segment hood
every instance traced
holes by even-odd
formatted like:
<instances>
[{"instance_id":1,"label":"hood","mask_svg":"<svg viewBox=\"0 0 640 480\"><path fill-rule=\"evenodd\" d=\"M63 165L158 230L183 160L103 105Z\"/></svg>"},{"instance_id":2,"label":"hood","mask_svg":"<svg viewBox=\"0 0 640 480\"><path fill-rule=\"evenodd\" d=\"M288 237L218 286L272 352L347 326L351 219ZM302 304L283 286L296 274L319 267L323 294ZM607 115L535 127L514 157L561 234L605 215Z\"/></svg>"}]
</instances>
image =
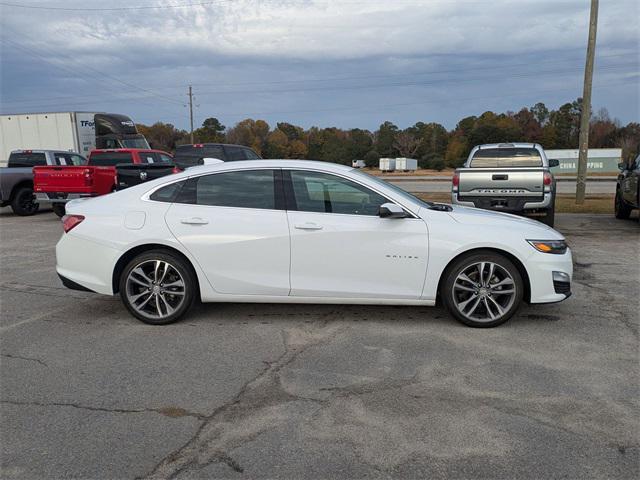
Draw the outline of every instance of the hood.
<instances>
[{"instance_id":1,"label":"hood","mask_svg":"<svg viewBox=\"0 0 640 480\"><path fill-rule=\"evenodd\" d=\"M564 239L564 236L552 228L536 220L507 213L499 212L464 206L452 205L452 211L448 213L454 220L462 224L469 225L475 225L492 226L526 231L530 234L537 230L541 239Z\"/></svg>"}]
</instances>

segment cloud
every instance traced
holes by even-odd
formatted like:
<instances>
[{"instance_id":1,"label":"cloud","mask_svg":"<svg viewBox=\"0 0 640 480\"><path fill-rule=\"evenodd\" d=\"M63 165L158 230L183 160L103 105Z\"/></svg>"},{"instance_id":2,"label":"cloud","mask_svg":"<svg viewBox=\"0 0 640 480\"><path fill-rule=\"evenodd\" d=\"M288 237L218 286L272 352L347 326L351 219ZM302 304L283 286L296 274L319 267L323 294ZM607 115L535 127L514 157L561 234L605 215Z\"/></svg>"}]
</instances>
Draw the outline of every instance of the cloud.
<instances>
[{"instance_id":1,"label":"cloud","mask_svg":"<svg viewBox=\"0 0 640 480\"><path fill-rule=\"evenodd\" d=\"M450 122L479 108L518 108L534 100L564 101L579 96L589 11L585 0L340 0L221 0L215 4L191 7L103 12L30 10L2 7L2 83L3 109L49 108L120 108L150 119L174 118L177 124L185 126L183 85L195 83L201 110L226 112L228 124L245 114L265 112L266 118L284 112L288 119L316 123L358 122L369 128L386 114L407 123L427 113L436 121ZM636 21L620 21L637 17L640 9L636 0L601 3L596 81L614 83L623 75L638 71L639 26ZM593 95L622 119L637 118L637 86L634 94L633 78L616 92ZM32 4L91 8L157 4L174 5L183 0L91 2L69 1ZM544 73L536 78L536 63ZM495 98L496 91L504 93L503 98ZM346 77L353 80L321 80Z\"/></svg>"}]
</instances>

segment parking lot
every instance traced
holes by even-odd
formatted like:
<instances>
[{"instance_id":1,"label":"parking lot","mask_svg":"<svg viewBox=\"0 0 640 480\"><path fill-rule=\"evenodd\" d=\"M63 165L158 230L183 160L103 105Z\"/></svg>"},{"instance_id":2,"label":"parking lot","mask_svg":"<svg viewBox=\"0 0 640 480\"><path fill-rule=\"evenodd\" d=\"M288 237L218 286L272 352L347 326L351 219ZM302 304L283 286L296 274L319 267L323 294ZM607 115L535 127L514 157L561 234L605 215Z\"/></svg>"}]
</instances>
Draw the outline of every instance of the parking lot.
<instances>
[{"instance_id":1,"label":"parking lot","mask_svg":"<svg viewBox=\"0 0 640 480\"><path fill-rule=\"evenodd\" d=\"M573 297L561 304L526 306L508 324L489 330L469 329L451 319L442 308L362 306L214 304L199 306L182 322L164 327L150 327L130 317L118 299L64 289L55 275L54 247L62 230L59 220L49 211L27 218L0 213L1 400L2 478L297 478L305 477L489 478L637 478L639 474L639 396L640 229L636 220L620 221L609 215L558 215L556 228L565 234L574 252L575 270Z\"/></svg>"}]
</instances>

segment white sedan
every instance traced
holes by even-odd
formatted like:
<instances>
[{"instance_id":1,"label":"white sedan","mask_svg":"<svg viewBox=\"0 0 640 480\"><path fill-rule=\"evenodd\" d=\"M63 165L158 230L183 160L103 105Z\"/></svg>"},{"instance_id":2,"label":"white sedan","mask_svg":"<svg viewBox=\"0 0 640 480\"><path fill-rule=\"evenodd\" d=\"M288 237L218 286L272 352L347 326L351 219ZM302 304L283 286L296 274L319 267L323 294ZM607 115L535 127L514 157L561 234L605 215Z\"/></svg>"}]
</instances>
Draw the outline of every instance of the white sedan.
<instances>
[{"instance_id":1,"label":"white sedan","mask_svg":"<svg viewBox=\"0 0 640 480\"><path fill-rule=\"evenodd\" d=\"M69 202L63 222L65 232L56 247L57 271L65 286L108 295L118 294L132 315L149 324L169 324L184 315L194 302L255 302L409 305L433 305L440 299L455 318L472 327L488 327L502 324L514 314L523 300L532 303L554 303L569 298L572 272L572 255L560 233L534 220L479 209L428 203L386 182L346 166L320 162L285 160L256 160L202 166L98 198Z\"/></svg>"}]
</instances>

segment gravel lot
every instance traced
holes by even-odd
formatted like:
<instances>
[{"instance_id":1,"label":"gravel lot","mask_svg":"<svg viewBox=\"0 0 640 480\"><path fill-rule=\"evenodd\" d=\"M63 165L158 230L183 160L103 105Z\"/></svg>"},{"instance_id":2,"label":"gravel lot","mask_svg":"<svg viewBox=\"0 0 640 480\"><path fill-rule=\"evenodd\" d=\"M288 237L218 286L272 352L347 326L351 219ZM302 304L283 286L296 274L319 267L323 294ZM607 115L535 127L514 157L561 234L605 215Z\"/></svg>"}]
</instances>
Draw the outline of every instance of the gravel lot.
<instances>
[{"instance_id":1,"label":"gravel lot","mask_svg":"<svg viewBox=\"0 0 640 480\"><path fill-rule=\"evenodd\" d=\"M0 306L2 478L275 478L328 477L467 478L638 478L640 437L639 340L640 283L639 228L637 221L618 221L611 216L557 215L557 228L565 233L574 251L576 264L574 296L562 304L524 307L508 324L492 330L471 330L451 320L441 308L211 304L197 307L184 322L165 327L149 327L131 318L117 299L63 289L54 272L54 246L62 230L59 221L50 211L26 219L0 213Z\"/></svg>"}]
</instances>

